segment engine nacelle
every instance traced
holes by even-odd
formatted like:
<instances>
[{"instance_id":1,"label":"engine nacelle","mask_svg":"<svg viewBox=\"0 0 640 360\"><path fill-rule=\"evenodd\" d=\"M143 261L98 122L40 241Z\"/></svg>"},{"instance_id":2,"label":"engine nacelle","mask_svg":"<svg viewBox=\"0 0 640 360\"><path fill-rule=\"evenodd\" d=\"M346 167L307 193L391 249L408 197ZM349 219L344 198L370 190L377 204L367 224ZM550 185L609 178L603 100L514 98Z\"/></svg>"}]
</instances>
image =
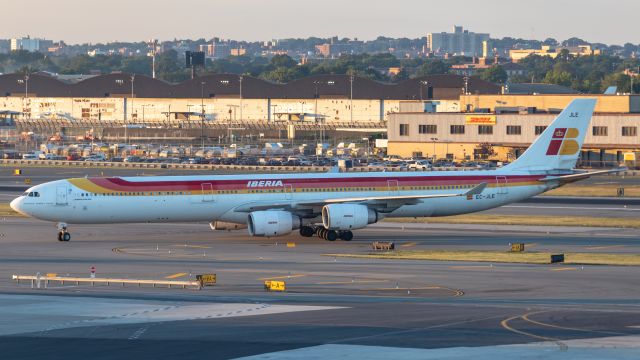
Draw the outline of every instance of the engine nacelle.
<instances>
[{"instance_id":1,"label":"engine nacelle","mask_svg":"<svg viewBox=\"0 0 640 360\"><path fill-rule=\"evenodd\" d=\"M210 222L209 224L211 229L216 231L225 230L230 230L228 231L235 230L246 229L248 225L244 224L226 222L216 221L214 222Z\"/></svg>"},{"instance_id":2,"label":"engine nacelle","mask_svg":"<svg viewBox=\"0 0 640 360\"><path fill-rule=\"evenodd\" d=\"M301 225L301 219L289 212L285 211L271 211L259 211L251 212L248 216L248 231L251 236L264 237L269 237L286 235L290 233L295 229L299 229Z\"/></svg>"},{"instance_id":3,"label":"engine nacelle","mask_svg":"<svg viewBox=\"0 0 640 360\"><path fill-rule=\"evenodd\" d=\"M363 228L369 224L377 222L379 220L377 212L364 205L352 204L332 204L328 205L325 205L322 210L322 220L325 228L331 230L351 230Z\"/></svg>"}]
</instances>

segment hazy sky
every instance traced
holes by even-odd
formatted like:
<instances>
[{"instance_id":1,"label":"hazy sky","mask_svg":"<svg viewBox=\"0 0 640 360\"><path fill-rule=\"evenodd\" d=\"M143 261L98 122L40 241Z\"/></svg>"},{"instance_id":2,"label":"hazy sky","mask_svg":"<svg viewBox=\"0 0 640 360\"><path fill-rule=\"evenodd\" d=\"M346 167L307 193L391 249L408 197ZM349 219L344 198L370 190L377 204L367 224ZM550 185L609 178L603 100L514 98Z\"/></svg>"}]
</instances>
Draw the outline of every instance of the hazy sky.
<instances>
[{"instance_id":1,"label":"hazy sky","mask_svg":"<svg viewBox=\"0 0 640 360\"><path fill-rule=\"evenodd\" d=\"M368 0L364 1L334 0L208 0L102 0L2 0L0 7L3 15L0 30L0 39L28 35L73 43L119 41L138 41L154 38L162 40L219 37L240 40L265 40L291 37L332 36L355 38L366 40L379 36L419 38L430 32L449 31L455 23L476 32L489 32L493 38L507 36L541 39L552 37L561 40L575 36L593 42L601 42L609 44L640 43L639 26L640 0L452 0L440 1L418 0Z\"/></svg>"}]
</instances>

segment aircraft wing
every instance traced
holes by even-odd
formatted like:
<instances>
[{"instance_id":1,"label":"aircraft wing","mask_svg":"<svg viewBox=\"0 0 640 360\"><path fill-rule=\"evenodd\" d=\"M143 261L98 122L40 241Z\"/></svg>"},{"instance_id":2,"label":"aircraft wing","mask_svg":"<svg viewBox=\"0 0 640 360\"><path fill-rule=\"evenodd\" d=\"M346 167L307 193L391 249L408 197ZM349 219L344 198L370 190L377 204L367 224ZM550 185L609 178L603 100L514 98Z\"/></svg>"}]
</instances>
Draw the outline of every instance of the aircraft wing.
<instances>
[{"instance_id":1,"label":"aircraft wing","mask_svg":"<svg viewBox=\"0 0 640 360\"><path fill-rule=\"evenodd\" d=\"M565 184L581 180L586 179L592 176L597 175L616 173L629 170L626 168L619 168L615 169L602 170L591 172L586 172L573 174L557 176L552 176L540 179L539 181L546 182L558 181L562 184Z\"/></svg>"},{"instance_id":2,"label":"aircraft wing","mask_svg":"<svg viewBox=\"0 0 640 360\"><path fill-rule=\"evenodd\" d=\"M365 205L379 210L382 212L390 212L404 205L409 205L416 204L423 200L437 198L468 196L479 194L487 187L487 183L482 183L467 191L460 193L440 194L410 195L359 197L295 201L296 200L277 202L253 202L241 205L235 208L234 211L239 212L249 212L265 210L284 210L291 211L296 213L301 212L314 213L313 208L320 208L324 205L346 203L355 203Z\"/></svg>"}]
</instances>

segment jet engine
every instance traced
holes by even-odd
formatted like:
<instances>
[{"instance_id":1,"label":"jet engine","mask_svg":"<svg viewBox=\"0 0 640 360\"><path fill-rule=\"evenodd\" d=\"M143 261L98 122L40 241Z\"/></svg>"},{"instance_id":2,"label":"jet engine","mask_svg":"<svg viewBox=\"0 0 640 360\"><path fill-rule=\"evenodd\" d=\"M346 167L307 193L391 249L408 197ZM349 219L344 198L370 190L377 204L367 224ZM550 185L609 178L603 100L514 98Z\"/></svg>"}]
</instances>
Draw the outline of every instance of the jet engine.
<instances>
[{"instance_id":1,"label":"jet engine","mask_svg":"<svg viewBox=\"0 0 640 360\"><path fill-rule=\"evenodd\" d=\"M301 225L301 219L289 212L285 211L278 211L270 210L268 211L259 211L251 212L248 216L248 231L251 236L264 237L270 237L286 235L290 233L295 229L299 229Z\"/></svg>"},{"instance_id":2,"label":"jet engine","mask_svg":"<svg viewBox=\"0 0 640 360\"><path fill-rule=\"evenodd\" d=\"M244 224L226 222L216 221L214 222L210 222L210 228L213 230L229 230L229 231L233 230L246 229L248 225Z\"/></svg>"},{"instance_id":3,"label":"jet engine","mask_svg":"<svg viewBox=\"0 0 640 360\"><path fill-rule=\"evenodd\" d=\"M324 227L329 230L344 230L342 231L364 228L369 224L377 222L379 219L378 213L364 205L352 204L330 204L324 206L322 210L322 219Z\"/></svg>"}]
</instances>

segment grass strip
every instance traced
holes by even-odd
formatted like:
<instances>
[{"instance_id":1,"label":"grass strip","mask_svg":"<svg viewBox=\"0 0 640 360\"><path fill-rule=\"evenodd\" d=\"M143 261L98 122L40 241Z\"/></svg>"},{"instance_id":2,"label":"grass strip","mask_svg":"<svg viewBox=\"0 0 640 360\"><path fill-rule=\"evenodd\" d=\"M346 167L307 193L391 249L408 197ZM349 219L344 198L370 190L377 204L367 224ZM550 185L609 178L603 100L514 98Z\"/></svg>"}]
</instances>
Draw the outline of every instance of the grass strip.
<instances>
[{"instance_id":1,"label":"grass strip","mask_svg":"<svg viewBox=\"0 0 640 360\"><path fill-rule=\"evenodd\" d=\"M506 225L527 225L550 226L574 226L597 227L636 228L640 228L640 218L613 218L566 216L525 215L489 214L467 214L454 216L440 217L414 218L389 218L382 220L385 222L410 223L439 223L462 224Z\"/></svg>"},{"instance_id":2,"label":"grass strip","mask_svg":"<svg viewBox=\"0 0 640 360\"><path fill-rule=\"evenodd\" d=\"M413 250L411 251L396 251L380 253L354 254L325 254L325 256L371 259L416 260L443 261L482 262L503 263L550 264L550 256L558 253L542 252L523 252L485 251L461 251L439 250ZM640 254L584 253L565 253L565 264L579 265L583 264L602 265L640 265Z\"/></svg>"},{"instance_id":3,"label":"grass strip","mask_svg":"<svg viewBox=\"0 0 640 360\"><path fill-rule=\"evenodd\" d=\"M3 217L12 216L23 216L12 209L10 207L8 203L0 203L0 216L5 216Z\"/></svg>"}]
</instances>

